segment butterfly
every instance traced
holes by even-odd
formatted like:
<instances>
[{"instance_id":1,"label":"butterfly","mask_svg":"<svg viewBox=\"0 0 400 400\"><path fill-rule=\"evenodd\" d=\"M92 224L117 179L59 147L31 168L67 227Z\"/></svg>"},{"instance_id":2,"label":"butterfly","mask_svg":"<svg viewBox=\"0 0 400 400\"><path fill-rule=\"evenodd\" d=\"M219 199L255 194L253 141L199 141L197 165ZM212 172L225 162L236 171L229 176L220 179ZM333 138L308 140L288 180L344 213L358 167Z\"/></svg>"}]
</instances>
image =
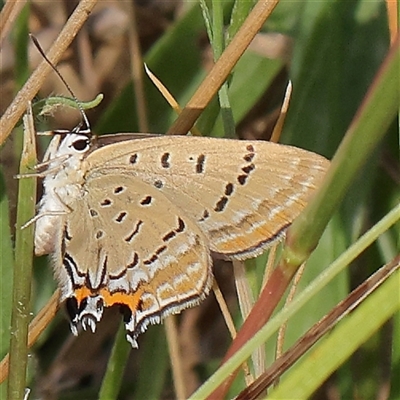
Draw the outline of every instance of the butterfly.
<instances>
[{"instance_id":1,"label":"butterfly","mask_svg":"<svg viewBox=\"0 0 400 400\"><path fill-rule=\"evenodd\" d=\"M200 303L208 294L212 285L212 257L241 260L257 256L272 244L283 237L286 229L299 214L323 178L329 163L324 157L299 148L262 141L254 141L185 136L122 134L99 136L76 128L70 132L55 132L42 162L43 192L35 219L35 251L36 255L51 254L55 277L61 290L61 300L65 301L72 331L76 336L80 327L94 331L103 314L104 308L118 305L122 313L128 341L137 348L137 337L150 324L159 323L164 317Z\"/></svg>"}]
</instances>

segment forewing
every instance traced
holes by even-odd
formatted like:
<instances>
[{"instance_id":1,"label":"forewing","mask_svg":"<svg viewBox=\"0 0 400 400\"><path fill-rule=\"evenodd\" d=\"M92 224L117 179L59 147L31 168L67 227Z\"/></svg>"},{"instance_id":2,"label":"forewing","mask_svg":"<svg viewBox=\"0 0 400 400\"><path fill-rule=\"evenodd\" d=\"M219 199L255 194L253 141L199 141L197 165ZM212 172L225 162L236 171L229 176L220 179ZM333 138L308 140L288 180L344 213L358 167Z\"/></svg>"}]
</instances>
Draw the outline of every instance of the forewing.
<instances>
[{"instance_id":1,"label":"forewing","mask_svg":"<svg viewBox=\"0 0 400 400\"><path fill-rule=\"evenodd\" d=\"M260 141L245 141L199 137L175 136L161 136L117 143L94 151L87 159L93 176L99 176L117 173L133 176L147 183L167 197L176 206L193 219L208 237L210 248L213 252L229 258L245 258L257 255L282 235L284 231L305 206L310 197L323 178L329 163L324 157L298 148Z\"/></svg>"}]
</instances>

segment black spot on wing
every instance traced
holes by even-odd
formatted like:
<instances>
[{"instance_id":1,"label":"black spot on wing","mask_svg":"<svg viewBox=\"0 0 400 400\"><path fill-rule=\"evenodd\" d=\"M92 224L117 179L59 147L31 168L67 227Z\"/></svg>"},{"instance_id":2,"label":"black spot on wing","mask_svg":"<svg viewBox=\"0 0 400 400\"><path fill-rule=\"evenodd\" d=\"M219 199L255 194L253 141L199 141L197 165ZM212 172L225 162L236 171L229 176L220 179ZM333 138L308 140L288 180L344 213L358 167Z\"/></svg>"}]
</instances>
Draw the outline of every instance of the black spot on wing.
<instances>
[{"instance_id":1,"label":"black spot on wing","mask_svg":"<svg viewBox=\"0 0 400 400\"><path fill-rule=\"evenodd\" d=\"M139 156L135 153L133 154L129 157L129 163L133 165L136 164L138 157Z\"/></svg>"},{"instance_id":2,"label":"black spot on wing","mask_svg":"<svg viewBox=\"0 0 400 400\"><path fill-rule=\"evenodd\" d=\"M181 218L178 218L178 228L176 230L177 233L180 233L184 231L186 227L185 223L184 222Z\"/></svg>"},{"instance_id":3,"label":"black spot on wing","mask_svg":"<svg viewBox=\"0 0 400 400\"><path fill-rule=\"evenodd\" d=\"M204 172L205 164L205 159L206 159L204 154L200 154L197 159L196 168L196 173L202 173Z\"/></svg>"},{"instance_id":4,"label":"black spot on wing","mask_svg":"<svg viewBox=\"0 0 400 400\"><path fill-rule=\"evenodd\" d=\"M244 185L245 184L248 177L248 175L239 175L237 178L238 181L240 185Z\"/></svg>"},{"instance_id":5,"label":"black spot on wing","mask_svg":"<svg viewBox=\"0 0 400 400\"><path fill-rule=\"evenodd\" d=\"M170 153L166 152L168 153L164 153L161 158L161 166L164 168L170 168L170 164L169 160L170 156Z\"/></svg>"},{"instance_id":6,"label":"black spot on wing","mask_svg":"<svg viewBox=\"0 0 400 400\"><path fill-rule=\"evenodd\" d=\"M203 222L204 221L210 217L210 214L208 210L206 208L203 212L203 214L201 218L200 217L199 222Z\"/></svg>"},{"instance_id":7,"label":"black spot on wing","mask_svg":"<svg viewBox=\"0 0 400 400\"><path fill-rule=\"evenodd\" d=\"M69 318L71 322L72 322L77 319L79 312L78 304L77 300L75 296L74 296L66 299L66 310Z\"/></svg>"},{"instance_id":8,"label":"black spot on wing","mask_svg":"<svg viewBox=\"0 0 400 400\"><path fill-rule=\"evenodd\" d=\"M78 312L78 314L80 314L84 311L87 306L88 301L87 298L87 297L86 297L82 299L79 305Z\"/></svg>"},{"instance_id":9,"label":"black spot on wing","mask_svg":"<svg viewBox=\"0 0 400 400\"><path fill-rule=\"evenodd\" d=\"M247 174L249 174L255 169L255 165L254 164L250 164L242 168L242 171Z\"/></svg>"},{"instance_id":10,"label":"black spot on wing","mask_svg":"<svg viewBox=\"0 0 400 400\"><path fill-rule=\"evenodd\" d=\"M161 239L165 242L167 242L176 236L176 232L173 230L169 232Z\"/></svg>"},{"instance_id":11,"label":"black spot on wing","mask_svg":"<svg viewBox=\"0 0 400 400\"><path fill-rule=\"evenodd\" d=\"M140 204L143 205L150 205L152 202L153 198L151 196L147 196L141 200Z\"/></svg>"},{"instance_id":12,"label":"black spot on wing","mask_svg":"<svg viewBox=\"0 0 400 400\"><path fill-rule=\"evenodd\" d=\"M119 194L126 190L126 187L120 186L118 186L114 188L114 194Z\"/></svg>"},{"instance_id":13,"label":"black spot on wing","mask_svg":"<svg viewBox=\"0 0 400 400\"><path fill-rule=\"evenodd\" d=\"M139 257L137 253L135 251L133 258L133 259L131 263L127 265L127 269L131 269L135 267L137 264L138 266L139 261Z\"/></svg>"},{"instance_id":14,"label":"black spot on wing","mask_svg":"<svg viewBox=\"0 0 400 400\"><path fill-rule=\"evenodd\" d=\"M156 254L158 255L167 250L167 245L166 247L165 245L160 247L156 250Z\"/></svg>"},{"instance_id":15,"label":"black spot on wing","mask_svg":"<svg viewBox=\"0 0 400 400\"><path fill-rule=\"evenodd\" d=\"M228 197L224 196L222 196L218 202L216 204L214 211L218 212L222 212L225 209L228 202Z\"/></svg>"},{"instance_id":16,"label":"black spot on wing","mask_svg":"<svg viewBox=\"0 0 400 400\"><path fill-rule=\"evenodd\" d=\"M112 201L110 199L106 198L107 199L103 199L100 203L101 206L104 207L110 206L112 205Z\"/></svg>"},{"instance_id":17,"label":"black spot on wing","mask_svg":"<svg viewBox=\"0 0 400 400\"><path fill-rule=\"evenodd\" d=\"M250 163L253 159L255 156L255 150L253 145L250 144L246 146L246 150L250 153L245 154L245 156L243 158L245 161Z\"/></svg>"},{"instance_id":18,"label":"black spot on wing","mask_svg":"<svg viewBox=\"0 0 400 400\"><path fill-rule=\"evenodd\" d=\"M164 236L162 239L164 242L167 242L174 238L178 234L184 231L186 227L185 223L184 222L181 218L178 218L178 226L176 229L172 230L166 234Z\"/></svg>"},{"instance_id":19,"label":"black spot on wing","mask_svg":"<svg viewBox=\"0 0 400 400\"><path fill-rule=\"evenodd\" d=\"M225 188L225 194L226 196L230 196L233 192L234 188L234 185L232 183L228 183Z\"/></svg>"},{"instance_id":20,"label":"black spot on wing","mask_svg":"<svg viewBox=\"0 0 400 400\"><path fill-rule=\"evenodd\" d=\"M124 240L129 243L140 231L141 225L142 227L143 221L141 220L139 220L136 224L133 230Z\"/></svg>"},{"instance_id":21,"label":"black spot on wing","mask_svg":"<svg viewBox=\"0 0 400 400\"><path fill-rule=\"evenodd\" d=\"M157 180L154 182L154 186L159 189L163 188L164 184L161 180Z\"/></svg>"},{"instance_id":22,"label":"black spot on wing","mask_svg":"<svg viewBox=\"0 0 400 400\"><path fill-rule=\"evenodd\" d=\"M145 265L149 265L155 262L158 258L159 257L155 254L154 254L148 259L143 261L144 266Z\"/></svg>"},{"instance_id":23,"label":"black spot on wing","mask_svg":"<svg viewBox=\"0 0 400 400\"><path fill-rule=\"evenodd\" d=\"M247 165L241 168L241 169L244 174L242 174L238 175L237 179L239 184L241 185L245 185L250 175L256 168L256 167L254 163L251 163Z\"/></svg>"},{"instance_id":24,"label":"black spot on wing","mask_svg":"<svg viewBox=\"0 0 400 400\"><path fill-rule=\"evenodd\" d=\"M69 242L72 238L69 233L67 227L68 226L65 226L64 233L64 239L68 240Z\"/></svg>"},{"instance_id":25,"label":"black spot on wing","mask_svg":"<svg viewBox=\"0 0 400 400\"><path fill-rule=\"evenodd\" d=\"M145 265L149 265L153 263L159 259L158 255L159 256L162 253L167 250L167 246L164 245L164 246L159 247L149 259L145 260L144 260L143 264Z\"/></svg>"},{"instance_id":26,"label":"black spot on wing","mask_svg":"<svg viewBox=\"0 0 400 400\"><path fill-rule=\"evenodd\" d=\"M130 306L124 305L126 304L121 304L119 308L120 312L122 315L123 321L125 324L129 323L132 317L132 312L129 307Z\"/></svg>"},{"instance_id":27,"label":"black spot on wing","mask_svg":"<svg viewBox=\"0 0 400 400\"><path fill-rule=\"evenodd\" d=\"M253 159L255 155L254 153L248 153L250 154L246 154L243 158L246 162L251 162Z\"/></svg>"},{"instance_id":28,"label":"black spot on wing","mask_svg":"<svg viewBox=\"0 0 400 400\"><path fill-rule=\"evenodd\" d=\"M123 222L123 221L126 217L127 216L127 212L124 211L120 213L116 216L115 221L119 223Z\"/></svg>"}]
</instances>

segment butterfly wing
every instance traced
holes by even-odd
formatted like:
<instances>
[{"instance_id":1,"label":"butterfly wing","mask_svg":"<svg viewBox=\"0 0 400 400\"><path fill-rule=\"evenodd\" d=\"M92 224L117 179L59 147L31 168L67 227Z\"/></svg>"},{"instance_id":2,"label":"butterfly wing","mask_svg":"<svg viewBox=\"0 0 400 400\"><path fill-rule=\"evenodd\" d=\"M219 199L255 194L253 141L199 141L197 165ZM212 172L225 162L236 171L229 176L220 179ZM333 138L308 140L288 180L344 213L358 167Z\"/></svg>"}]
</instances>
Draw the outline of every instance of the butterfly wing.
<instances>
[{"instance_id":1,"label":"butterfly wing","mask_svg":"<svg viewBox=\"0 0 400 400\"><path fill-rule=\"evenodd\" d=\"M162 317L196 304L208 294L212 280L210 251L227 258L241 259L257 255L281 236L286 228L300 212L321 180L329 164L323 157L300 149L270 143L175 136L155 136L126 140L120 135L114 143L112 136L91 141L81 133L70 133L61 143L50 164L45 180L45 196L41 202L36 232L36 246L41 252L52 251L56 272L71 319L72 332L77 333L78 324L94 330L106 306L121 305L130 343L136 347L136 337L150 323L159 322Z\"/></svg>"},{"instance_id":2,"label":"butterfly wing","mask_svg":"<svg viewBox=\"0 0 400 400\"><path fill-rule=\"evenodd\" d=\"M146 328L147 324L158 322L164 316L196 304L208 294L212 280L210 252L207 238L196 223L156 188L132 176L111 172L104 174L99 171L89 173L84 185L82 197L70 205L72 212L67 215L65 221L63 258L64 270L69 279L64 279L63 296L69 299L67 303L74 332L80 322L85 329L88 324L94 331L96 323L102 318L103 306L122 305L129 339L135 347L137 335Z\"/></svg>"},{"instance_id":3,"label":"butterfly wing","mask_svg":"<svg viewBox=\"0 0 400 400\"><path fill-rule=\"evenodd\" d=\"M273 242L281 237L285 230L305 206L310 196L323 177L329 164L324 157L298 148L260 141L245 141L199 137L171 136L154 137L117 143L97 150L88 156L87 160L92 175L117 173L117 174L136 177L154 188L166 197L197 224L208 238L210 249L215 253L227 258L243 259L257 255Z\"/></svg>"}]
</instances>

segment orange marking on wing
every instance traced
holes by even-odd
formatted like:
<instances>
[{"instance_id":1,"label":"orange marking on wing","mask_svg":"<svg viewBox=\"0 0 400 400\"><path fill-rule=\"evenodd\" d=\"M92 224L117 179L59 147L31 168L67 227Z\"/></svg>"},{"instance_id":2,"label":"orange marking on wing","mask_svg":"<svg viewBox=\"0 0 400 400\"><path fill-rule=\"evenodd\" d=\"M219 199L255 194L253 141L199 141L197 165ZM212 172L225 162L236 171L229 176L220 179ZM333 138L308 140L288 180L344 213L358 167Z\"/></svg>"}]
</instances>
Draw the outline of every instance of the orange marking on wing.
<instances>
[{"instance_id":1,"label":"orange marking on wing","mask_svg":"<svg viewBox=\"0 0 400 400\"><path fill-rule=\"evenodd\" d=\"M75 289L74 294L77 300L78 306L79 306L84 299L92 294L91 290L84 286L77 289Z\"/></svg>"},{"instance_id":2,"label":"orange marking on wing","mask_svg":"<svg viewBox=\"0 0 400 400\"><path fill-rule=\"evenodd\" d=\"M136 292L127 294L128 293L120 292L110 293L107 288L104 288L99 291L99 294L103 297L104 301L106 307L109 307L115 304L122 304L128 306L132 312L135 312L138 308L141 297L143 293L143 290L137 290Z\"/></svg>"},{"instance_id":3,"label":"orange marking on wing","mask_svg":"<svg viewBox=\"0 0 400 400\"><path fill-rule=\"evenodd\" d=\"M99 295L103 298L105 307L110 307L116 304L122 304L128 306L132 312L135 312L138 308L143 291L139 289L134 293L129 293L119 292L111 293L107 288L103 288L98 291L94 292L84 286L76 289L74 292L76 298L79 306L84 299L89 296Z\"/></svg>"}]
</instances>

